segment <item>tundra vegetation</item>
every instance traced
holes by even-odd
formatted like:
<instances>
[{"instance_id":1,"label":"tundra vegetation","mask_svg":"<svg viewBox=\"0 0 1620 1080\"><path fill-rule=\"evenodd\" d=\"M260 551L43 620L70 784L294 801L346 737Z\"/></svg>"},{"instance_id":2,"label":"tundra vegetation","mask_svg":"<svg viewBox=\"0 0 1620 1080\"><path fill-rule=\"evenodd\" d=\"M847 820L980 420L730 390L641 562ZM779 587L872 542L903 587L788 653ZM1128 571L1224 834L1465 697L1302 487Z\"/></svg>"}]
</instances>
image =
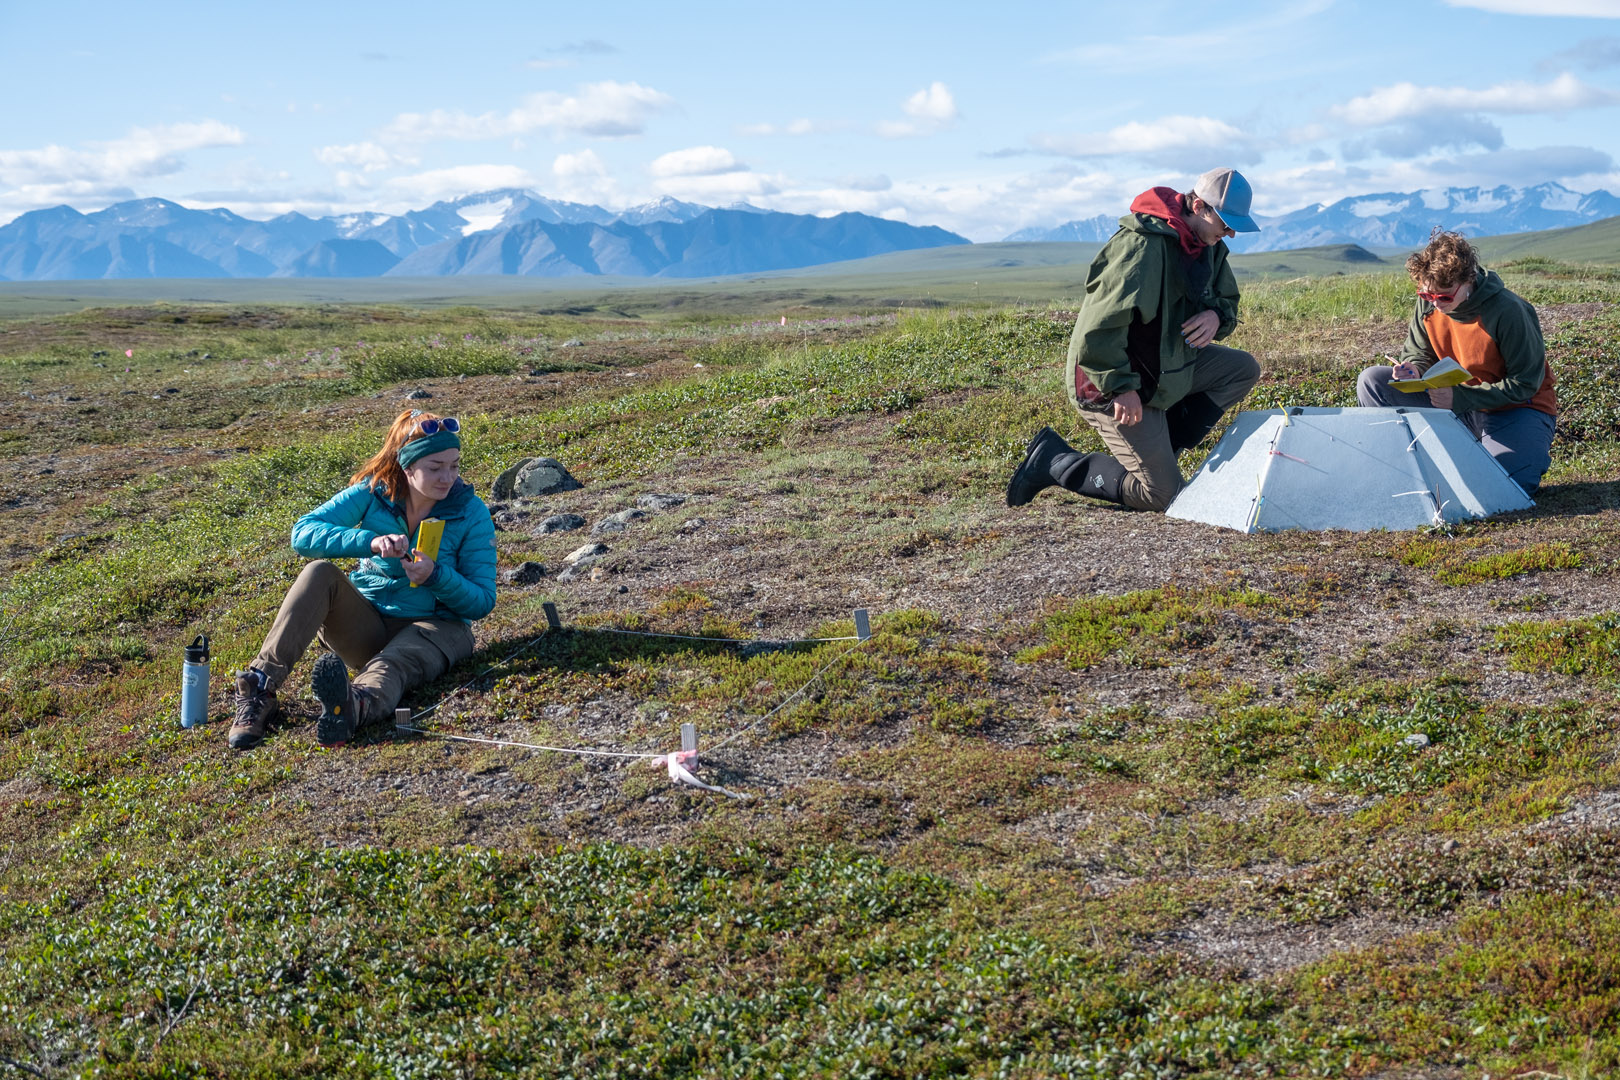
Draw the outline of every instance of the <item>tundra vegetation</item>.
<instances>
[{"instance_id":1,"label":"tundra vegetation","mask_svg":"<svg viewBox=\"0 0 1620 1080\"><path fill-rule=\"evenodd\" d=\"M1620 682L1620 273L1533 259L1500 268L1542 310L1564 407L1552 470L1535 511L1429 534L1231 534L1051 493L1009 512L1001 491L1030 431L1047 422L1091 447L1058 386L1074 300L914 312L845 299L704 317L701 294L661 311L527 313L514 307L146 305L31 316L12 303L0 328L0 521L0 1076L1095 1077L1613 1075L1620 1061L1620 772L1614 730ZM501 566L542 561L550 576L503 592L472 661L414 698L431 728L486 737L652 753L675 749L682 721L699 728L704 777L751 796L740 801L676 786L647 764L378 732L336 753L316 746L306 658L282 696L286 717L258 750L229 753L221 724L183 731L176 719L181 645L211 635L216 720L301 562L286 546L291 521L340 487L414 391L464 424L466 472L481 491L521 456L558 457L585 488L499 511ZM1410 286L1381 275L1249 283L1236 339L1265 365L1248 407L1352 403L1354 373L1402 340ZM601 519L651 492L688 497L612 536L598 574L554 579L582 534L534 529L550 513ZM791 643L851 634L853 607L874 613L869 642ZM558 603L566 629L545 631L544 600ZM729 640L626 636L618 628Z\"/></svg>"}]
</instances>

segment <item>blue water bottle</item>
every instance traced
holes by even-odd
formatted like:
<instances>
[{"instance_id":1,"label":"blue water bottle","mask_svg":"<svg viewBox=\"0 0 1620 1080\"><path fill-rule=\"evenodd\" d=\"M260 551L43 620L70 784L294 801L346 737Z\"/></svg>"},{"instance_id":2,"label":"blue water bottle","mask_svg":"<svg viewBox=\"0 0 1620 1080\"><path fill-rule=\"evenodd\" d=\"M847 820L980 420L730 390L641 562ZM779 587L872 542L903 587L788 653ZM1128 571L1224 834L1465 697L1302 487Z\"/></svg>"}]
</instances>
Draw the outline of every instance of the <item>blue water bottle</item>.
<instances>
[{"instance_id":1,"label":"blue water bottle","mask_svg":"<svg viewBox=\"0 0 1620 1080\"><path fill-rule=\"evenodd\" d=\"M209 642L206 633L198 636L190 646L185 647L183 669L180 713L182 726L188 728L206 723L208 716L208 705L210 672Z\"/></svg>"}]
</instances>

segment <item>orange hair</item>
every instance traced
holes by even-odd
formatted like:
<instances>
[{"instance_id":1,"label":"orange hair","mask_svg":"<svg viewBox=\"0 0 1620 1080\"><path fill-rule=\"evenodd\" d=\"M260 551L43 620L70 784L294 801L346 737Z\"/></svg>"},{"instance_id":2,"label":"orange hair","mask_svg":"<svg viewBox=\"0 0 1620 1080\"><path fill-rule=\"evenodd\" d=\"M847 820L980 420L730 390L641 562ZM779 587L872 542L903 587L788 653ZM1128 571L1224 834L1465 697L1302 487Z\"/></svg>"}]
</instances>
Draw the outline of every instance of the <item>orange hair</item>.
<instances>
[{"instance_id":1,"label":"orange hair","mask_svg":"<svg viewBox=\"0 0 1620 1080\"><path fill-rule=\"evenodd\" d=\"M362 465L350 480L351 484L366 482L373 487L381 487L392 501L399 502L404 495L407 484L405 473L398 460L398 451L407 443L426 436L418 429L423 420L442 419L435 413L408 409L400 413L390 425L381 450Z\"/></svg>"}]
</instances>

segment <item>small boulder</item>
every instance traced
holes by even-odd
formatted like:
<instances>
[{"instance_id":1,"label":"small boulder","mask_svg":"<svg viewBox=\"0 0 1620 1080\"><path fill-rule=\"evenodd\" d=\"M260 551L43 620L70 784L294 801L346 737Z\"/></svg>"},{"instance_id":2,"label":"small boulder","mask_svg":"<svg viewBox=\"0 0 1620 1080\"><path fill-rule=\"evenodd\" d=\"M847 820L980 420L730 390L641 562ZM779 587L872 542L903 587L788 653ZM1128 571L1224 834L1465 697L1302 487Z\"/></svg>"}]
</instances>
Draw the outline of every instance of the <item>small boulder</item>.
<instances>
[{"instance_id":1,"label":"small boulder","mask_svg":"<svg viewBox=\"0 0 1620 1080\"><path fill-rule=\"evenodd\" d=\"M516 477L519 471L526 465L535 459L529 458L523 458L499 474L492 487L492 498L496 500L510 500L513 496L513 490Z\"/></svg>"},{"instance_id":2,"label":"small boulder","mask_svg":"<svg viewBox=\"0 0 1620 1080\"><path fill-rule=\"evenodd\" d=\"M554 459L541 457L530 460L519 469L514 478L513 495L519 498L535 498L562 492L580 489L583 485L573 477L563 465Z\"/></svg>"},{"instance_id":3,"label":"small boulder","mask_svg":"<svg viewBox=\"0 0 1620 1080\"><path fill-rule=\"evenodd\" d=\"M533 531L533 535L548 534L558 532L571 531L584 527L586 523L584 518L575 514L558 514L549 517L542 521Z\"/></svg>"},{"instance_id":4,"label":"small boulder","mask_svg":"<svg viewBox=\"0 0 1620 1080\"><path fill-rule=\"evenodd\" d=\"M417 388L407 392L404 396L405 400L422 400L429 399L433 396L431 392L421 388Z\"/></svg>"},{"instance_id":5,"label":"small boulder","mask_svg":"<svg viewBox=\"0 0 1620 1080\"><path fill-rule=\"evenodd\" d=\"M607 554L610 550L607 545L600 543L589 543L578 548L564 557L564 562L570 566L578 565L583 560L601 556Z\"/></svg>"},{"instance_id":6,"label":"small boulder","mask_svg":"<svg viewBox=\"0 0 1620 1080\"><path fill-rule=\"evenodd\" d=\"M590 574L599 561L600 556L591 556L583 559L567 567L559 573L556 580L564 583L569 582Z\"/></svg>"},{"instance_id":7,"label":"small boulder","mask_svg":"<svg viewBox=\"0 0 1620 1080\"><path fill-rule=\"evenodd\" d=\"M531 561L526 561L500 575L503 584L522 586L532 585L542 580L546 574L546 569L543 564Z\"/></svg>"},{"instance_id":8,"label":"small boulder","mask_svg":"<svg viewBox=\"0 0 1620 1080\"><path fill-rule=\"evenodd\" d=\"M650 493L639 496L636 501L637 507L651 511L665 511L681 505L687 500L689 496L680 494Z\"/></svg>"},{"instance_id":9,"label":"small boulder","mask_svg":"<svg viewBox=\"0 0 1620 1080\"><path fill-rule=\"evenodd\" d=\"M495 480L491 494L496 501L517 498L536 498L560 492L579 489L583 486L567 470L560 462L550 458L524 458L506 469Z\"/></svg>"},{"instance_id":10,"label":"small boulder","mask_svg":"<svg viewBox=\"0 0 1620 1080\"><path fill-rule=\"evenodd\" d=\"M596 535L621 532L625 531L630 523L646 519L649 515L643 510L632 508L608 516L600 520L592 527L591 534Z\"/></svg>"}]
</instances>

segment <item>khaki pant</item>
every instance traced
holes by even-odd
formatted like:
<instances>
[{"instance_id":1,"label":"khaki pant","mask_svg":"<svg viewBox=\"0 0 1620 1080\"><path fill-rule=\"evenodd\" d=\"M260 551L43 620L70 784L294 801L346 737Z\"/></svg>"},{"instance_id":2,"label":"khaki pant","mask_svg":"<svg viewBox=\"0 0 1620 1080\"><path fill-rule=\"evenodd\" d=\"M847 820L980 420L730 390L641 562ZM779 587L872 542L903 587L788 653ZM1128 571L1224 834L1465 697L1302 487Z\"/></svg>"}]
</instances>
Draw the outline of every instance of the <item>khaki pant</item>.
<instances>
[{"instance_id":1,"label":"khaki pant","mask_svg":"<svg viewBox=\"0 0 1620 1080\"><path fill-rule=\"evenodd\" d=\"M1145 406L1142 420L1131 426L1120 425L1110 412L1082 411L1083 417L1096 430L1109 452L1129 471L1120 489L1125 504L1135 509L1164 511L1185 482L1169 438L1165 411ZM1199 350L1194 360L1193 380L1187 396L1201 392L1224 411L1241 402L1260 377L1260 366L1249 352L1212 344Z\"/></svg>"},{"instance_id":2,"label":"khaki pant","mask_svg":"<svg viewBox=\"0 0 1620 1080\"><path fill-rule=\"evenodd\" d=\"M359 673L352 684L367 691L380 715L390 714L407 691L430 682L472 654L474 641L470 625L455 619L404 619L384 616L355 588L339 568L327 560L307 564L287 594L253 667L265 673L271 690L281 685L313 639L317 639Z\"/></svg>"}]
</instances>

